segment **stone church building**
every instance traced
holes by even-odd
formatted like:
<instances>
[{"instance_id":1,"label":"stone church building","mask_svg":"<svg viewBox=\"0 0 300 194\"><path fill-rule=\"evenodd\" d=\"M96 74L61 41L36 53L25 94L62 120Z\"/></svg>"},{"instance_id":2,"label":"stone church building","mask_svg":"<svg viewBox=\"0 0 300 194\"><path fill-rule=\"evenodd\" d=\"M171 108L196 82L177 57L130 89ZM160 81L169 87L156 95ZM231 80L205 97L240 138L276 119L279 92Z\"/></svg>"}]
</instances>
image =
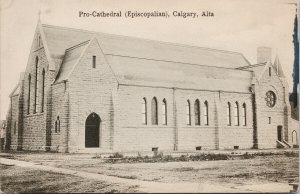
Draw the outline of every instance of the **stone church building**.
<instances>
[{"instance_id":1,"label":"stone church building","mask_svg":"<svg viewBox=\"0 0 300 194\"><path fill-rule=\"evenodd\" d=\"M7 116L6 145L7 149L40 150L47 150L63 152L83 152L150 151L154 149L173 151L212 150L217 149L239 149L289 147L297 143L297 129L290 126L289 88L281 67L278 57L272 63L270 49L262 47L258 50L258 64L250 64L241 53L184 45L142 39L47 25L38 22L25 72L21 74L19 83L10 95L11 103Z\"/></svg>"}]
</instances>

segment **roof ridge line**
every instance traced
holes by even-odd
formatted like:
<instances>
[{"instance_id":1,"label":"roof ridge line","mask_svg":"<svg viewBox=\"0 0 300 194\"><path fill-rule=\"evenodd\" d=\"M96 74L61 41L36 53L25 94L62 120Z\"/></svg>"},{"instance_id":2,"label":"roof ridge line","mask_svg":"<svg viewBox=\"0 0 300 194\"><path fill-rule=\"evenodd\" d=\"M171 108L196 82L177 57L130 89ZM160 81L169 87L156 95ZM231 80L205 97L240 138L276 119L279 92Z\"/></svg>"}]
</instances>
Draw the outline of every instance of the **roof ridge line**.
<instances>
[{"instance_id":1,"label":"roof ridge line","mask_svg":"<svg viewBox=\"0 0 300 194\"><path fill-rule=\"evenodd\" d=\"M133 38L151 42L157 42L163 44L167 44L177 46L185 47L196 48L205 50L216 51L224 53L229 53L239 55L243 55L242 53L234 51L231 51L220 49L205 47L198 46L194 45L191 45L179 43L169 42L158 40L148 39L146 38L136 37L124 35L113 34L96 31L88 30L81 29L68 27L58 26L46 24L42 24L42 26L50 27L55 28L62 29L79 31L92 33L95 34L104 34L110 36L125 37L129 38Z\"/></svg>"},{"instance_id":2,"label":"roof ridge line","mask_svg":"<svg viewBox=\"0 0 300 194\"><path fill-rule=\"evenodd\" d=\"M118 57L131 58L139 59L150 60L163 62L174 63L178 63L188 65L200 66L211 67L225 69L235 70L242 71L252 72L251 70L247 70L235 68L222 67L206 65L192 63L188 63L175 61L162 60L149 58L145 58L130 56L119 55L107 53L105 53L105 55L118 56Z\"/></svg>"}]
</instances>

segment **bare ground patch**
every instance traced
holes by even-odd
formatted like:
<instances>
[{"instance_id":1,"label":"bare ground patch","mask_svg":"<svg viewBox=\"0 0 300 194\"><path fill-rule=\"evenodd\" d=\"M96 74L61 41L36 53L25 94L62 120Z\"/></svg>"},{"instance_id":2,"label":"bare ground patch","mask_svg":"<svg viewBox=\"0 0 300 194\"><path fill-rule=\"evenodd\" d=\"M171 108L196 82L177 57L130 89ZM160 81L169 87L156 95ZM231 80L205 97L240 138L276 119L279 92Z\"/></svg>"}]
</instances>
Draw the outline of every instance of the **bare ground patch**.
<instances>
[{"instance_id":1,"label":"bare ground patch","mask_svg":"<svg viewBox=\"0 0 300 194\"><path fill-rule=\"evenodd\" d=\"M237 193L242 188L245 190L249 189L253 191L254 186L257 192L264 191L265 186L255 187L255 185L265 184L269 184L273 187L277 185L280 189L284 184L289 189L288 182L299 182L298 169L298 155L293 153L281 154L276 154L264 153L241 155L224 160L210 160L212 161L203 160L195 161L195 157L184 157L190 160L179 161L131 162L108 162L101 157L96 157L84 155L65 155L57 153L52 155L47 153L44 157L39 154L25 155L14 155L15 158L23 160L30 161L46 165L69 169L101 174L109 176L122 178L126 179L152 181L167 184L175 184L179 183L186 184L204 184L221 186L227 188L236 189ZM135 190L135 188L118 188L118 185L114 185L101 188L104 193L113 187L117 187L113 192L125 192ZM168 156L168 160L172 159Z\"/></svg>"},{"instance_id":2,"label":"bare ground patch","mask_svg":"<svg viewBox=\"0 0 300 194\"><path fill-rule=\"evenodd\" d=\"M70 193L81 193L86 192L107 193L125 192L129 193L136 192L136 186L125 186L117 184L113 184L105 182L101 182L82 178L70 175L63 174L29 169L13 166L0 165L0 190L7 193L17 192L36 193L47 193L51 192Z\"/></svg>"}]
</instances>

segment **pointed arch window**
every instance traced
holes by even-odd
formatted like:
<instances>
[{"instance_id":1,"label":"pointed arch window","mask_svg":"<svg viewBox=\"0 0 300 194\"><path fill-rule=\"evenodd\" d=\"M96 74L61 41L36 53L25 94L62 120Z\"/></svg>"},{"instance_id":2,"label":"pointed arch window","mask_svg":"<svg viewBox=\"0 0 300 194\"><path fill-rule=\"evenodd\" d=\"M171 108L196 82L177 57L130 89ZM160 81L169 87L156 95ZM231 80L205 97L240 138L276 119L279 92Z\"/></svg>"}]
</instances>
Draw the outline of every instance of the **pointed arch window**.
<instances>
[{"instance_id":1,"label":"pointed arch window","mask_svg":"<svg viewBox=\"0 0 300 194\"><path fill-rule=\"evenodd\" d=\"M235 102L234 107L234 122L235 126L239 126L239 107L238 102Z\"/></svg>"},{"instance_id":2,"label":"pointed arch window","mask_svg":"<svg viewBox=\"0 0 300 194\"><path fill-rule=\"evenodd\" d=\"M208 110L208 103L206 100L204 103L204 125L209 125L209 121Z\"/></svg>"},{"instance_id":3,"label":"pointed arch window","mask_svg":"<svg viewBox=\"0 0 300 194\"><path fill-rule=\"evenodd\" d=\"M227 125L230 126L231 126L231 105L229 101L227 104Z\"/></svg>"},{"instance_id":4,"label":"pointed arch window","mask_svg":"<svg viewBox=\"0 0 300 194\"><path fill-rule=\"evenodd\" d=\"M45 95L44 97L45 87L45 71L43 68L42 75L42 92L41 96L42 94L41 98L42 96L41 105L41 112L44 112L44 101Z\"/></svg>"},{"instance_id":5,"label":"pointed arch window","mask_svg":"<svg viewBox=\"0 0 300 194\"><path fill-rule=\"evenodd\" d=\"M191 109L190 102L191 101L187 100L186 105L186 123L187 125L191 125Z\"/></svg>"},{"instance_id":6,"label":"pointed arch window","mask_svg":"<svg viewBox=\"0 0 300 194\"><path fill-rule=\"evenodd\" d=\"M194 107L195 117L195 125L200 125L200 103L198 99L195 101Z\"/></svg>"},{"instance_id":7,"label":"pointed arch window","mask_svg":"<svg viewBox=\"0 0 300 194\"><path fill-rule=\"evenodd\" d=\"M146 98L143 98L142 101L142 124L147 125L147 103Z\"/></svg>"},{"instance_id":8,"label":"pointed arch window","mask_svg":"<svg viewBox=\"0 0 300 194\"><path fill-rule=\"evenodd\" d=\"M34 112L32 113L36 113L37 111L37 106L38 92L37 93L38 89L38 64L39 60L37 56L35 62L35 91L34 106L34 110L33 110Z\"/></svg>"},{"instance_id":9,"label":"pointed arch window","mask_svg":"<svg viewBox=\"0 0 300 194\"><path fill-rule=\"evenodd\" d=\"M166 99L163 99L162 104L162 117L163 125L167 125L167 104Z\"/></svg>"},{"instance_id":10,"label":"pointed arch window","mask_svg":"<svg viewBox=\"0 0 300 194\"><path fill-rule=\"evenodd\" d=\"M27 114L30 114L30 105L31 91L31 74L29 74L28 79L28 92L27 107Z\"/></svg>"},{"instance_id":11,"label":"pointed arch window","mask_svg":"<svg viewBox=\"0 0 300 194\"><path fill-rule=\"evenodd\" d=\"M158 125L158 113L157 100L155 96L152 100L151 105L151 113L152 125Z\"/></svg>"},{"instance_id":12,"label":"pointed arch window","mask_svg":"<svg viewBox=\"0 0 300 194\"><path fill-rule=\"evenodd\" d=\"M246 105L247 104L243 103L242 108L242 122L243 126L246 126L247 121L246 114Z\"/></svg>"}]
</instances>

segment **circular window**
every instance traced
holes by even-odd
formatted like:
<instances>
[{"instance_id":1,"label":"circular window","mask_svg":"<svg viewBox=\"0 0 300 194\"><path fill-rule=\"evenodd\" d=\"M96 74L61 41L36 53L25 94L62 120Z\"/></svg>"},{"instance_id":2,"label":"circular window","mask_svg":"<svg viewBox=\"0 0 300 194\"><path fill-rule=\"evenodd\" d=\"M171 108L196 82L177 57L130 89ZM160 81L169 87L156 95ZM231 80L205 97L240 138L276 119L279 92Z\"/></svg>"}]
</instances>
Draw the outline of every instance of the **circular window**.
<instances>
[{"instance_id":1,"label":"circular window","mask_svg":"<svg viewBox=\"0 0 300 194\"><path fill-rule=\"evenodd\" d=\"M266 94L266 98L265 98L267 106L272 107L274 107L276 102L276 96L274 92L272 91L268 91Z\"/></svg>"}]
</instances>

